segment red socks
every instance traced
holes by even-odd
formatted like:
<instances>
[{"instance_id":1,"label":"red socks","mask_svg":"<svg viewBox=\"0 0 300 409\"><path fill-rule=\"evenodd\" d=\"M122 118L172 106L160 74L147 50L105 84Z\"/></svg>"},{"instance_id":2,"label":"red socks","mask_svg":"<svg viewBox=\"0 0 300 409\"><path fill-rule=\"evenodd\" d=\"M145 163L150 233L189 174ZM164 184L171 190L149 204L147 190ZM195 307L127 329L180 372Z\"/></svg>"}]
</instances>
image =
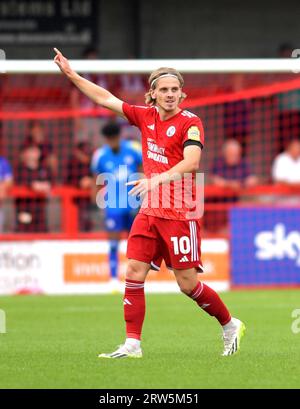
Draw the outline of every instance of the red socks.
<instances>
[{"instance_id":1,"label":"red socks","mask_svg":"<svg viewBox=\"0 0 300 409\"><path fill-rule=\"evenodd\" d=\"M134 338L140 340L145 313L145 303L144 286L144 282L134 280L130 280L126 279L125 284L125 292L123 300L124 306L124 316L126 324L126 338Z\"/></svg>"},{"instance_id":2,"label":"red socks","mask_svg":"<svg viewBox=\"0 0 300 409\"><path fill-rule=\"evenodd\" d=\"M125 292L123 300L124 302L124 316L126 324L126 337L140 340L145 313L145 306L144 283L145 282L133 280L125 280ZM205 311L212 316L216 317L222 326L226 325L231 320L231 316L228 310L216 292L209 287L199 281L192 293L188 295Z\"/></svg>"},{"instance_id":3,"label":"red socks","mask_svg":"<svg viewBox=\"0 0 300 409\"><path fill-rule=\"evenodd\" d=\"M227 324L231 320L231 316L227 308L219 296L214 290L199 281L198 283L192 292L189 296L191 298L205 311L209 314L217 319L222 326Z\"/></svg>"}]
</instances>

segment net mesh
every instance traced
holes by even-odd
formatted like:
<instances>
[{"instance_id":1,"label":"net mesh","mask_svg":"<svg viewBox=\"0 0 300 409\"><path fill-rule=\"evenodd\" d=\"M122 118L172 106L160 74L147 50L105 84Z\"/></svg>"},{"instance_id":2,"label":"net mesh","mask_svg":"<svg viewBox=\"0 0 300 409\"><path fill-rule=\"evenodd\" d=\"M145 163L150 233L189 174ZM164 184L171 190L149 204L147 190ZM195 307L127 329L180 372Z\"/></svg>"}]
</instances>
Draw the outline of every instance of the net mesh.
<instances>
[{"instance_id":1,"label":"net mesh","mask_svg":"<svg viewBox=\"0 0 300 409\"><path fill-rule=\"evenodd\" d=\"M139 132L124 121L117 119L107 110L97 107L81 94L61 75L17 75L7 74L0 77L0 135L1 155L9 161L13 170L15 186L2 204L2 211L5 215L1 228L4 234L14 233L62 233L67 231L73 235L83 232L91 232L103 229L102 217L90 200L89 183L82 183L82 178L90 177L89 162L93 151L103 144L100 129L108 121L120 121L123 138L139 139ZM266 204L292 199L293 205L297 204L298 191L291 188L274 188L271 171L275 157L284 150L287 143L294 138L298 138L300 129L300 81L292 74L185 74L185 90L188 95L182 106L198 115L203 121L206 137L205 148L200 169L205 173L206 189L206 203L203 224L203 235L230 234L230 212L233 206L259 203ZM109 89L119 97L130 103L143 104L143 96L147 88L146 78L142 75L86 75L85 77ZM243 165L233 174L227 174L222 159L224 143L231 139L237 140L241 147ZM24 162L33 160L34 155L39 155L39 176L24 169ZM42 181L42 193L35 193L30 189L32 180ZM233 188L224 187L219 179L234 179ZM248 184L249 176L255 176L256 180ZM39 153L33 148L38 145Z\"/></svg>"}]
</instances>

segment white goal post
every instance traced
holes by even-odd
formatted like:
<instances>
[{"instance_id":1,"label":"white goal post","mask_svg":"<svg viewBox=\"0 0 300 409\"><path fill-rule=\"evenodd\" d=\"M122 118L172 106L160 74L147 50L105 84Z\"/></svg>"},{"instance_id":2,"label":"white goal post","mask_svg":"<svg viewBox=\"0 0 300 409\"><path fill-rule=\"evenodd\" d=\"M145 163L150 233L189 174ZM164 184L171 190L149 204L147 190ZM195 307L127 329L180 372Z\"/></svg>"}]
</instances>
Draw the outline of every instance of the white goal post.
<instances>
[{"instance_id":1,"label":"white goal post","mask_svg":"<svg viewBox=\"0 0 300 409\"><path fill-rule=\"evenodd\" d=\"M124 73L148 73L159 67L169 66L175 68L183 73L247 73L251 72L288 73L300 73L300 58L288 58L286 59L152 59L130 60L70 60L71 65L74 70L78 72L95 73L106 73L108 72L117 74ZM2 59L0 62L0 73L24 74L28 73L55 74L60 72L53 60L8 60Z\"/></svg>"}]
</instances>

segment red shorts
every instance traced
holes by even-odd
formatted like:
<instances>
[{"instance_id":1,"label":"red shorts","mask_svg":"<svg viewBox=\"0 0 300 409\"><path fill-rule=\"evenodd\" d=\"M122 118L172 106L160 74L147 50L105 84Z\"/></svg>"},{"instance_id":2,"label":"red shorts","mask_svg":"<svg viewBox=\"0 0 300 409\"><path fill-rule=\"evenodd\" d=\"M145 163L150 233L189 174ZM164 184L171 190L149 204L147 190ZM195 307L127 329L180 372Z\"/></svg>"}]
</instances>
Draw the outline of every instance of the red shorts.
<instances>
[{"instance_id":1,"label":"red shorts","mask_svg":"<svg viewBox=\"0 0 300 409\"><path fill-rule=\"evenodd\" d=\"M129 236L127 246L127 258L144 262L150 264L153 269L159 270L163 258L168 269L187 269L195 267L199 273L203 271L201 256L200 222L187 220L172 220L149 216L139 213L134 220Z\"/></svg>"}]
</instances>

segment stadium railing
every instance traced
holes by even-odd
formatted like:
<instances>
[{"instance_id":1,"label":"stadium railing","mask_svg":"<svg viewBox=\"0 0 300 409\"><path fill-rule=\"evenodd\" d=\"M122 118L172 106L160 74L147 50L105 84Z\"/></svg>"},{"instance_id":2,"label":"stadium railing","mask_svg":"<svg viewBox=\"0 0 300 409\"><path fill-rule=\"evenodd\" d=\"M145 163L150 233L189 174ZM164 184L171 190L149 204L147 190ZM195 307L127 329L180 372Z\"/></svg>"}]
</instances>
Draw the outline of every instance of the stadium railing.
<instances>
[{"instance_id":1,"label":"stadium railing","mask_svg":"<svg viewBox=\"0 0 300 409\"><path fill-rule=\"evenodd\" d=\"M254 207L258 208L275 207L299 208L300 210L300 185L290 186L283 184L277 184L275 185L258 185L250 188L234 189L226 188L210 185L205 186L205 195L204 216L202 220L204 224L211 224L210 228L204 230L204 237L209 237L220 236L229 237L229 231L222 231L221 235L214 227L223 221L219 214L228 214L229 210L238 207ZM47 200L54 199L58 199L60 206L61 223L58 231L38 232L15 232L12 226L8 226L5 233L0 234L0 240L13 241L44 239L73 239L96 238L103 239L107 237L105 231L92 231L86 232L80 231L79 224L79 211L76 199L83 198L90 199L92 193L88 190L84 190L68 186L59 186L53 187L48 195L39 194L26 187L20 186L15 186L10 190L9 197L10 200L23 199L31 199L46 198ZM295 204L284 204L285 198L292 198L299 199ZM221 199L214 203L209 199ZM213 222L209 217L211 212L213 215ZM206 218L210 220L205 223ZM98 216L101 217L100 210Z\"/></svg>"}]
</instances>

